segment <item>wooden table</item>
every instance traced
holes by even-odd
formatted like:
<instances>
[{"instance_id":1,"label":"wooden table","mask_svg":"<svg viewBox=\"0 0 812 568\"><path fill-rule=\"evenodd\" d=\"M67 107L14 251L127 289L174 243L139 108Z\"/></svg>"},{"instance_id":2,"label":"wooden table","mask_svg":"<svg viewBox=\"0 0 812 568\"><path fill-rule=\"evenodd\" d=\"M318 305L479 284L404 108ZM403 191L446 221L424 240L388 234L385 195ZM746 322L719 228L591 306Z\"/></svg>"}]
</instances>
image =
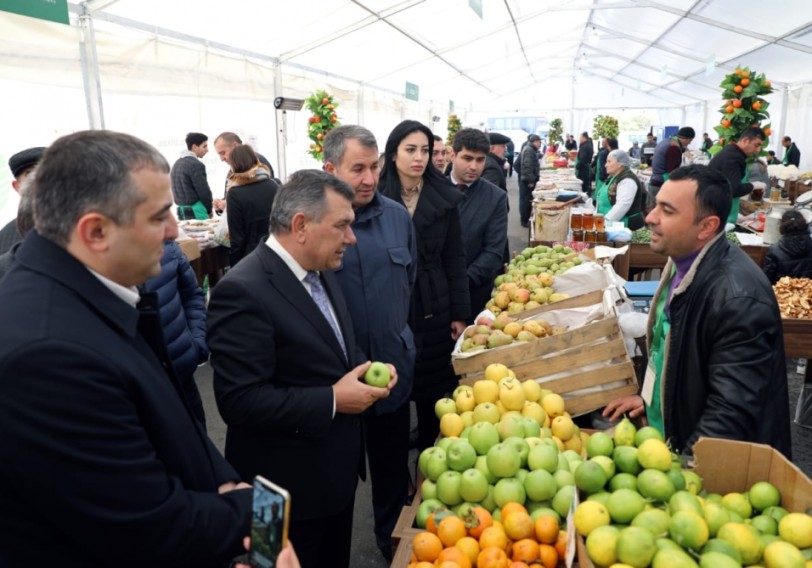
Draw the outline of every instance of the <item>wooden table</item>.
<instances>
[{"instance_id":1,"label":"wooden table","mask_svg":"<svg viewBox=\"0 0 812 568\"><path fill-rule=\"evenodd\" d=\"M216 246L200 250L200 257L189 262L196 275L199 283L202 288L204 279L207 275L209 280L209 288L213 287L223 275L226 268L230 266L229 255L230 248L222 246Z\"/></svg>"},{"instance_id":2,"label":"wooden table","mask_svg":"<svg viewBox=\"0 0 812 568\"><path fill-rule=\"evenodd\" d=\"M627 254L629 258L626 267L625 273L621 271L623 267L621 263L615 263L615 271L624 279L629 279L629 274L631 269L663 269L666 263L667 257L651 250L649 244L628 243L629 249ZM769 246L744 245L739 247L761 268ZM625 246L621 243L615 243L616 247Z\"/></svg>"},{"instance_id":3,"label":"wooden table","mask_svg":"<svg viewBox=\"0 0 812 568\"><path fill-rule=\"evenodd\" d=\"M782 319L783 327L785 350L785 355L789 358L805 358L811 360L807 362L805 378L805 383L812 383L812 376L810 373L810 365L812 365L812 320L794 319Z\"/></svg>"}]
</instances>

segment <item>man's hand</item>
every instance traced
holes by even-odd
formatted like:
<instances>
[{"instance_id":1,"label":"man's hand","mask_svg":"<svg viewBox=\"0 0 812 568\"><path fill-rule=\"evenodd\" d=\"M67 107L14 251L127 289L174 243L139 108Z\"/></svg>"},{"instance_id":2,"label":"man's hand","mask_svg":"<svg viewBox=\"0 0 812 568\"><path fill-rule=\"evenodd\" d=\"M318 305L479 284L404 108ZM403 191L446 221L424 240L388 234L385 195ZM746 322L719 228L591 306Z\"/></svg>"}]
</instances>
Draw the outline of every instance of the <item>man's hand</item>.
<instances>
[{"instance_id":1,"label":"man's hand","mask_svg":"<svg viewBox=\"0 0 812 568\"><path fill-rule=\"evenodd\" d=\"M456 320L458 321L452 321L450 326L451 328L451 336L452 340L456 341L463 332L464 332L466 325L464 321Z\"/></svg>"},{"instance_id":2,"label":"man's hand","mask_svg":"<svg viewBox=\"0 0 812 568\"><path fill-rule=\"evenodd\" d=\"M213 209L221 212L225 210L226 205L226 201L222 199L214 198L213 201Z\"/></svg>"},{"instance_id":3,"label":"man's hand","mask_svg":"<svg viewBox=\"0 0 812 568\"><path fill-rule=\"evenodd\" d=\"M613 400L603 410L602 415L611 421L614 422L621 418L626 413L631 418L636 418L639 416L645 416L645 405L643 399L638 395L631 395Z\"/></svg>"},{"instance_id":4,"label":"man's hand","mask_svg":"<svg viewBox=\"0 0 812 568\"><path fill-rule=\"evenodd\" d=\"M286 545L282 550L277 558L276 563L276 568L302 568L290 541ZM245 536L244 543L246 550L250 550L250 538ZM233 566L236 568L251 568L250 565L238 563Z\"/></svg>"},{"instance_id":5,"label":"man's hand","mask_svg":"<svg viewBox=\"0 0 812 568\"><path fill-rule=\"evenodd\" d=\"M333 386L336 408L336 412L347 414L360 414L379 399L388 397L397 382L397 371L391 364L387 364L391 375L390 381L387 386L383 388L373 387L363 382L363 376L370 367L371 362L367 361L346 374Z\"/></svg>"},{"instance_id":6,"label":"man's hand","mask_svg":"<svg viewBox=\"0 0 812 568\"><path fill-rule=\"evenodd\" d=\"M218 489L218 494L223 494L234 490L241 489L252 489L252 485L242 482L237 483L232 481L222 484Z\"/></svg>"}]
</instances>

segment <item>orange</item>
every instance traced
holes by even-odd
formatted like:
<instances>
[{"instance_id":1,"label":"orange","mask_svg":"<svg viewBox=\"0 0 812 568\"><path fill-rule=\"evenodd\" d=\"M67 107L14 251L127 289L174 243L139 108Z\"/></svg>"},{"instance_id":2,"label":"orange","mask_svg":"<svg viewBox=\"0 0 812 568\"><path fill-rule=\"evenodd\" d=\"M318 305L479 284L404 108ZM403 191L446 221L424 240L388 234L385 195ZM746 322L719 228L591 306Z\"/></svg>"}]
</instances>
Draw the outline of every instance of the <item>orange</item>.
<instances>
[{"instance_id":1,"label":"orange","mask_svg":"<svg viewBox=\"0 0 812 568\"><path fill-rule=\"evenodd\" d=\"M744 87L748 86L750 82L749 78L746 77L741 80L740 84Z\"/></svg>"},{"instance_id":2,"label":"orange","mask_svg":"<svg viewBox=\"0 0 812 568\"><path fill-rule=\"evenodd\" d=\"M487 548L495 547L504 550L508 544L508 539L503 529L495 526L485 528L479 540L480 549L483 550Z\"/></svg>"},{"instance_id":3,"label":"orange","mask_svg":"<svg viewBox=\"0 0 812 568\"><path fill-rule=\"evenodd\" d=\"M437 527L437 534L445 547L450 547L455 546L456 542L467 535L467 529L465 523L461 518L454 516L447 516L440 521Z\"/></svg>"},{"instance_id":4,"label":"orange","mask_svg":"<svg viewBox=\"0 0 812 568\"><path fill-rule=\"evenodd\" d=\"M752 109L755 110L759 110L761 107L761 102L759 101L755 101L752 105Z\"/></svg>"},{"instance_id":5,"label":"orange","mask_svg":"<svg viewBox=\"0 0 812 568\"><path fill-rule=\"evenodd\" d=\"M443 562L437 563L436 562L434 566L437 568L462 568L461 566L454 562L450 561L445 561Z\"/></svg>"},{"instance_id":6,"label":"orange","mask_svg":"<svg viewBox=\"0 0 812 568\"><path fill-rule=\"evenodd\" d=\"M508 537L514 541L527 538L533 536L534 532L534 524L530 515L526 512L517 510L510 513L502 519L505 528L505 532Z\"/></svg>"},{"instance_id":7,"label":"orange","mask_svg":"<svg viewBox=\"0 0 812 568\"><path fill-rule=\"evenodd\" d=\"M770 136L771 134L771 130L772 129L768 128L763 129L765 135Z\"/></svg>"},{"instance_id":8,"label":"orange","mask_svg":"<svg viewBox=\"0 0 812 568\"><path fill-rule=\"evenodd\" d=\"M482 507L472 507L465 519L468 530L468 534L476 539L480 537L483 531L487 528L493 525L493 519L489 511Z\"/></svg>"},{"instance_id":9,"label":"orange","mask_svg":"<svg viewBox=\"0 0 812 568\"><path fill-rule=\"evenodd\" d=\"M536 520L534 524L534 531L536 539L539 543L554 544L558 538L560 528L557 519L549 515L540 515Z\"/></svg>"},{"instance_id":10,"label":"orange","mask_svg":"<svg viewBox=\"0 0 812 568\"><path fill-rule=\"evenodd\" d=\"M726 128L730 127L731 122L729 120L725 119L721 121L721 125Z\"/></svg>"},{"instance_id":11,"label":"orange","mask_svg":"<svg viewBox=\"0 0 812 568\"><path fill-rule=\"evenodd\" d=\"M543 568L556 568L559 559L559 555L554 547L547 544L541 544L539 547L539 554Z\"/></svg>"},{"instance_id":12,"label":"orange","mask_svg":"<svg viewBox=\"0 0 812 568\"><path fill-rule=\"evenodd\" d=\"M525 538L514 543L512 549L512 561L533 562L539 558L539 545L531 538Z\"/></svg>"},{"instance_id":13,"label":"orange","mask_svg":"<svg viewBox=\"0 0 812 568\"><path fill-rule=\"evenodd\" d=\"M529 568L528 564L524 562L520 561L514 561L510 563L509 568Z\"/></svg>"},{"instance_id":14,"label":"orange","mask_svg":"<svg viewBox=\"0 0 812 568\"><path fill-rule=\"evenodd\" d=\"M455 545L455 547L463 551L469 559L472 565L476 564L477 557L480 551L480 547L478 542L474 537L467 536L459 540Z\"/></svg>"},{"instance_id":15,"label":"orange","mask_svg":"<svg viewBox=\"0 0 812 568\"><path fill-rule=\"evenodd\" d=\"M750 71L746 70L745 69L742 73L742 76L746 78L750 76Z\"/></svg>"},{"instance_id":16,"label":"orange","mask_svg":"<svg viewBox=\"0 0 812 568\"><path fill-rule=\"evenodd\" d=\"M737 99L733 101L733 106L736 108L740 108L742 105L742 101L738 99Z\"/></svg>"},{"instance_id":17,"label":"orange","mask_svg":"<svg viewBox=\"0 0 812 568\"><path fill-rule=\"evenodd\" d=\"M441 551L435 563L435 564L440 565L447 562L455 564L461 568L472 568L472 563L468 556L460 549L454 546L445 548Z\"/></svg>"},{"instance_id":18,"label":"orange","mask_svg":"<svg viewBox=\"0 0 812 568\"><path fill-rule=\"evenodd\" d=\"M566 530L560 530L556 541L553 545L557 553L560 558L565 558L567 549L568 541L568 536Z\"/></svg>"},{"instance_id":19,"label":"orange","mask_svg":"<svg viewBox=\"0 0 812 568\"><path fill-rule=\"evenodd\" d=\"M436 560L443 548L442 542L437 536L429 532L423 531L414 536L412 543L412 549L418 561L434 562Z\"/></svg>"},{"instance_id":20,"label":"orange","mask_svg":"<svg viewBox=\"0 0 812 568\"><path fill-rule=\"evenodd\" d=\"M730 114L734 112L734 106L732 105L728 105L725 110L726 114Z\"/></svg>"},{"instance_id":21,"label":"orange","mask_svg":"<svg viewBox=\"0 0 812 568\"><path fill-rule=\"evenodd\" d=\"M504 520L509 513L516 511L521 511L525 513L528 513L527 509L521 504L516 502L509 502L504 505L501 510L501 518Z\"/></svg>"},{"instance_id":22,"label":"orange","mask_svg":"<svg viewBox=\"0 0 812 568\"><path fill-rule=\"evenodd\" d=\"M479 553L476 564L477 568L508 568L510 562L505 552L502 548L494 547L486 547Z\"/></svg>"},{"instance_id":23,"label":"orange","mask_svg":"<svg viewBox=\"0 0 812 568\"><path fill-rule=\"evenodd\" d=\"M736 85L735 87L734 85L733 91L738 94L742 92L743 88L741 85Z\"/></svg>"}]
</instances>

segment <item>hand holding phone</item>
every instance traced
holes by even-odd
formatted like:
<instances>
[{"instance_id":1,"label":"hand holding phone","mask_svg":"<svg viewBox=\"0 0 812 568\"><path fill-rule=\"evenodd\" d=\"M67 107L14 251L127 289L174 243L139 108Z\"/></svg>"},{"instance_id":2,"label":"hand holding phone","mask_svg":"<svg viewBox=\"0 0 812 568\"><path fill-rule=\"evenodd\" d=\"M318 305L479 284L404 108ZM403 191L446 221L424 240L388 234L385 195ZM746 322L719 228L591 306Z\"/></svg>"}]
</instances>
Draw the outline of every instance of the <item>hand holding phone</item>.
<instances>
[{"instance_id":1,"label":"hand holding phone","mask_svg":"<svg viewBox=\"0 0 812 568\"><path fill-rule=\"evenodd\" d=\"M253 497L253 508L251 528L251 548L249 557L251 565L256 568L276 568L278 556L287 543L290 512L290 496L287 491L261 476L256 476L253 483L254 492Z\"/></svg>"}]
</instances>

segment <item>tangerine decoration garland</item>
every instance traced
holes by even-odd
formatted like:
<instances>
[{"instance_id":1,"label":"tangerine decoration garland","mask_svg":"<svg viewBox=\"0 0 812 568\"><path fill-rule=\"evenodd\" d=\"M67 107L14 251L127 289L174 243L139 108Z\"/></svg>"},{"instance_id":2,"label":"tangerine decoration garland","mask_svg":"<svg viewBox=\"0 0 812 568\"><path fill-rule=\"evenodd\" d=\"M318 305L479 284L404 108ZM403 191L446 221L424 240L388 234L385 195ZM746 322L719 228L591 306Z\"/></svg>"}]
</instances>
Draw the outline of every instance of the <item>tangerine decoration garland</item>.
<instances>
[{"instance_id":1,"label":"tangerine decoration garland","mask_svg":"<svg viewBox=\"0 0 812 568\"><path fill-rule=\"evenodd\" d=\"M335 110L338 106L333 97L323 90L317 90L305 100L306 107L314 114L308 119L308 136L313 142L310 146L308 153L320 162L323 160L323 138L333 128L340 125Z\"/></svg>"},{"instance_id":2,"label":"tangerine decoration garland","mask_svg":"<svg viewBox=\"0 0 812 568\"><path fill-rule=\"evenodd\" d=\"M721 123L713 128L720 136L720 146L727 142L734 142L748 129L752 127L761 127L767 136L771 135L771 123L761 124L769 120L768 108L770 104L762 97L773 92L772 84L764 75L748 68L737 67L732 73L726 75L720 86L723 90L722 95L723 101L718 111L722 114ZM769 141L765 140L765 148Z\"/></svg>"},{"instance_id":3,"label":"tangerine decoration garland","mask_svg":"<svg viewBox=\"0 0 812 568\"><path fill-rule=\"evenodd\" d=\"M457 132L461 129L461 121L457 114L451 114L448 116L447 125L448 135L446 143L448 146L452 146L455 137Z\"/></svg>"}]
</instances>

